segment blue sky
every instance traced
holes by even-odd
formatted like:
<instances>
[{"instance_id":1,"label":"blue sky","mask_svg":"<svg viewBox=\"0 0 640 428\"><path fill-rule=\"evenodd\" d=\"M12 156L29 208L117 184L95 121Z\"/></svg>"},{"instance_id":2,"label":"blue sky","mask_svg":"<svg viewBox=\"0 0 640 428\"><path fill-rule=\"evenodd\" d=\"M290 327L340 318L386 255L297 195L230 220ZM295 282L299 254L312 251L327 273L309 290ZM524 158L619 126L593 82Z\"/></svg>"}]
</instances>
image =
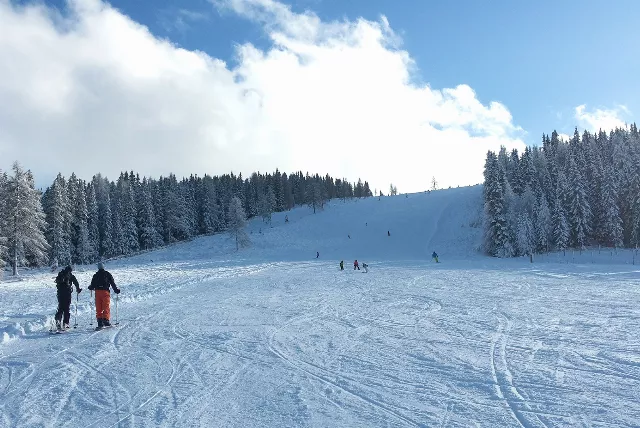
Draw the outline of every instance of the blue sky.
<instances>
[{"instance_id":1,"label":"blue sky","mask_svg":"<svg viewBox=\"0 0 640 428\"><path fill-rule=\"evenodd\" d=\"M301 170L369 180L373 187L387 189L392 181L401 192L423 190L435 175L443 186L474 184L481 180L484 154L503 145L510 149L539 143L543 133L573 134L573 128L608 129L634 121L639 106L640 31L636 30L640 2L630 0L602 1L482 1L283 0L112 0L58 0L39 3L29 0L0 0L0 57L0 86L0 98L13 101L0 107L0 168L7 169L15 158L47 180L59 172L68 176L72 170L87 180L98 171L113 177L123 170L137 170L143 175L240 172L246 175L256 170Z\"/></svg>"},{"instance_id":2,"label":"blue sky","mask_svg":"<svg viewBox=\"0 0 640 428\"><path fill-rule=\"evenodd\" d=\"M453 87L464 82L474 88L481 102L500 101L508 107L517 123L530 134L526 138L527 144L537 144L541 133L553 130L570 134L578 123L574 116L576 106L584 104L592 108L610 108L623 104L633 113L640 111L640 57L637 52L640 41L637 18L640 14L640 2L634 0L594 1L566 0L561 1L543 0L529 2L504 0L486 2L466 0L434 1L348 0L300 0L286 3L296 12L312 11L325 21L362 18L374 21L385 14L393 29L402 37L404 49L414 58L419 69L414 78L437 88ZM207 0L116 0L109 3L149 28L152 32L188 49L199 49L233 64L235 44L247 42L266 48L271 42L259 26L232 13L219 11Z\"/></svg>"}]
</instances>

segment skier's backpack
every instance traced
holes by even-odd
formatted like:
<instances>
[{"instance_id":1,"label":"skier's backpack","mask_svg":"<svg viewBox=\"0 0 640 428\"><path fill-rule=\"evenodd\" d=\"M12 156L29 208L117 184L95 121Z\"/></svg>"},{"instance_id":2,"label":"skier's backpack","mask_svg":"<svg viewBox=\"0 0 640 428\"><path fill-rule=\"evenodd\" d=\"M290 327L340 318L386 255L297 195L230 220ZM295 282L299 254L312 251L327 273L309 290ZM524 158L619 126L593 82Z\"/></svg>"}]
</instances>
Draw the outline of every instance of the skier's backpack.
<instances>
[{"instance_id":1,"label":"skier's backpack","mask_svg":"<svg viewBox=\"0 0 640 428\"><path fill-rule=\"evenodd\" d=\"M71 290L71 285L70 276L66 269L62 269L58 274L55 280L55 282L57 286L58 291L64 291Z\"/></svg>"}]
</instances>

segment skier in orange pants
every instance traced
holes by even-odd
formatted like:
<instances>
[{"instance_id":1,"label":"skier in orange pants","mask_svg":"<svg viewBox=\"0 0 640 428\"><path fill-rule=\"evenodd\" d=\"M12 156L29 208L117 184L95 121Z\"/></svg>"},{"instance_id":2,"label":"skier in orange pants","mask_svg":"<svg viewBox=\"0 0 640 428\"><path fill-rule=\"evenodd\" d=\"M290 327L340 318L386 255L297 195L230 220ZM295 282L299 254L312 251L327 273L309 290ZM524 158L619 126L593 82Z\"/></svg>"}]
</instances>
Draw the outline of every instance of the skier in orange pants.
<instances>
[{"instance_id":1,"label":"skier in orange pants","mask_svg":"<svg viewBox=\"0 0 640 428\"><path fill-rule=\"evenodd\" d=\"M98 328L110 326L110 286L116 294L120 294L120 290L116 285L112 275L104 269L104 265L100 262L98 265L98 271L93 276L89 290L95 290L96 317L98 324Z\"/></svg>"}]
</instances>

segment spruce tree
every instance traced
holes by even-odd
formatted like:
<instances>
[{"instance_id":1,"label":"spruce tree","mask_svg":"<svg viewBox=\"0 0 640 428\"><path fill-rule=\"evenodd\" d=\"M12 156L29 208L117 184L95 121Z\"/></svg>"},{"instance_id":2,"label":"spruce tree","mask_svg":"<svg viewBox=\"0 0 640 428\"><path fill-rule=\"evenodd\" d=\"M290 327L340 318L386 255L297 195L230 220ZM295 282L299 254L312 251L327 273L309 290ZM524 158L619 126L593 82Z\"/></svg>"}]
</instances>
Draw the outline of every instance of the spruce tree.
<instances>
[{"instance_id":1,"label":"spruce tree","mask_svg":"<svg viewBox=\"0 0 640 428\"><path fill-rule=\"evenodd\" d=\"M88 256L89 262L94 262L98 260L100 245L99 222L98 204L96 197L95 188L93 183L89 183L86 188L85 193L86 193L87 213L87 224L89 244L89 252Z\"/></svg>"},{"instance_id":2,"label":"spruce tree","mask_svg":"<svg viewBox=\"0 0 640 428\"><path fill-rule=\"evenodd\" d=\"M2 277L2 272L6 263L8 247L7 248L8 238L8 219L9 215L8 208L8 178L7 174L0 170L0 280Z\"/></svg>"},{"instance_id":3,"label":"spruce tree","mask_svg":"<svg viewBox=\"0 0 640 428\"><path fill-rule=\"evenodd\" d=\"M136 209L134 197L134 191L130 177L125 176L118 182L119 210L119 214L121 217L122 239L122 249L124 254L131 254L139 251L139 245L138 232L136 222Z\"/></svg>"},{"instance_id":4,"label":"spruce tree","mask_svg":"<svg viewBox=\"0 0 640 428\"><path fill-rule=\"evenodd\" d=\"M230 200L227 216L228 231L232 238L235 239L236 247L236 251L241 247L246 247L251 243L245 230L246 224L246 215L239 198L235 196Z\"/></svg>"},{"instance_id":5,"label":"spruce tree","mask_svg":"<svg viewBox=\"0 0 640 428\"><path fill-rule=\"evenodd\" d=\"M48 225L46 236L48 242L50 246L50 259L53 264L66 265L72 263L72 254L70 230L71 209L70 208L66 181L62 175L58 174L52 185L48 190L43 201L46 209L46 218Z\"/></svg>"},{"instance_id":6,"label":"spruce tree","mask_svg":"<svg viewBox=\"0 0 640 428\"><path fill-rule=\"evenodd\" d=\"M24 171L17 161L13 165L13 175L8 178L7 192L8 232L9 230L8 242L14 277L18 272L18 266L28 258L34 261L36 265L46 263L49 247L44 234L46 227L45 215L41 203L41 193L35 189L35 184L31 171Z\"/></svg>"},{"instance_id":7,"label":"spruce tree","mask_svg":"<svg viewBox=\"0 0 640 428\"><path fill-rule=\"evenodd\" d=\"M490 152L487 155L487 160L485 164L485 176L487 179L484 192L485 196L484 214L485 230L484 249L490 255L497 257L509 257L513 254L513 250L510 233L506 217L506 209L505 192L502 185L503 181L500 177L501 171L494 153ZM507 185L506 180L503 182Z\"/></svg>"},{"instance_id":8,"label":"spruce tree","mask_svg":"<svg viewBox=\"0 0 640 428\"><path fill-rule=\"evenodd\" d=\"M201 203L200 226L200 233L211 234L220 230L220 208L217 202L217 194L214 180L209 176L205 175L201 184L200 199Z\"/></svg>"},{"instance_id":9,"label":"spruce tree","mask_svg":"<svg viewBox=\"0 0 640 428\"><path fill-rule=\"evenodd\" d=\"M603 205L603 234L604 244L611 247L618 248L623 247L623 231L622 220L620 217L618 205L618 197L614 180L608 178L604 181L602 207Z\"/></svg>"},{"instance_id":10,"label":"spruce tree","mask_svg":"<svg viewBox=\"0 0 640 428\"><path fill-rule=\"evenodd\" d=\"M553 236L553 244L556 250L564 251L568 247L569 241L569 235L570 231L565 212L561 199L562 190L559 184L556 190L552 220Z\"/></svg>"},{"instance_id":11,"label":"spruce tree","mask_svg":"<svg viewBox=\"0 0 640 428\"><path fill-rule=\"evenodd\" d=\"M590 232L589 225L591 213L586 194L585 187L585 182L582 175L578 169L576 161L571 157L569 167L570 182L569 195L569 204L570 202L569 213L570 235L572 245L584 249L587 242L587 237Z\"/></svg>"},{"instance_id":12,"label":"spruce tree","mask_svg":"<svg viewBox=\"0 0 640 428\"><path fill-rule=\"evenodd\" d=\"M75 195L74 218L74 231L75 243L74 262L82 264L86 264L92 261L92 257L93 249L89 234L88 223L88 212L85 193L84 184L82 181L76 181Z\"/></svg>"},{"instance_id":13,"label":"spruce tree","mask_svg":"<svg viewBox=\"0 0 640 428\"><path fill-rule=\"evenodd\" d=\"M162 244L162 238L156 228L156 224L155 212L153 202L152 190L145 178L143 180L141 190L141 200L139 205L140 215L140 223L139 228L141 248L147 250L152 249Z\"/></svg>"},{"instance_id":14,"label":"spruce tree","mask_svg":"<svg viewBox=\"0 0 640 428\"><path fill-rule=\"evenodd\" d=\"M104 189L103 209L102 210L103 215L102 220L101 238L100 241L101 245L100 256L103 258L108 258L117 255L117 249L114 239L113 217L111 200L108 189Z\"/></svg>"},{"instance_id":15,"label":"spruce tree","mask_svg":"<svg viewBox=\"0 0 640 428\"><path fill-rule=\"evenodd\" d=\"M535 223L534 228L536 240L536 244L535 248L538 253L549 251L550 242L552 235L552 223L550 210L545 196L541 195L537 200L536 207L536 213L534 219Z\"/></svg>"},{"instance_id":16,"label":"spruce tree","mask_svg":"<svg viewBox=\"0 0 640 428\"><path fill-rule=\"evenodd\" d=\"M532 255L535 245L535 238L533 230L533 226L529 214L525 211L520 214L518 219L517 238L518 255Z\"/></svg>"}]
</instances>

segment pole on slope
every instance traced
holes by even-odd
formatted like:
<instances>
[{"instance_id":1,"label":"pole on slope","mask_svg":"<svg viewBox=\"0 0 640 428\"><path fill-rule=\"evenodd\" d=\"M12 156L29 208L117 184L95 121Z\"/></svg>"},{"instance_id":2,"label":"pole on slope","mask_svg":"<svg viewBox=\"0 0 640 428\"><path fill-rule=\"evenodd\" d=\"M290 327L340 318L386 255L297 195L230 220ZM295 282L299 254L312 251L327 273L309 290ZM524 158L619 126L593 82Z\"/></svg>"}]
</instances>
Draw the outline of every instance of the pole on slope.
<instances>
[{"instance_id":1,"label":"pole on slope","mask_svg":"<svg viewBox=\"0 0 640 428\"><path fill-rule=\"evenodd\" d=\"M116 320L115 325L119 325L118 316L118 308L119 294L116 294Z\"/></svg>"},{"instance_id":2,"label":"pole on slope","mask_svg":"<svg viewBox=\"0 0 640 428\"><path fill-rule=\"evenodd\" d=\"M75 318L74 329L77 328L78 325L77 318L78 305L79 293L76 293L75 313Z\"/></svg>"},{"instance_id":3,"label":"pole on slope","mask_svg":"<svg viewBox=\"0 0 640 428\"><path fill-rule=\"evenodd\" d=\"M90 309L90 326L93 326L93 318L91 308L91 302L93 299L93 290L90 290L90 305L89 303Z\"/></svg>"}]
</instances>

